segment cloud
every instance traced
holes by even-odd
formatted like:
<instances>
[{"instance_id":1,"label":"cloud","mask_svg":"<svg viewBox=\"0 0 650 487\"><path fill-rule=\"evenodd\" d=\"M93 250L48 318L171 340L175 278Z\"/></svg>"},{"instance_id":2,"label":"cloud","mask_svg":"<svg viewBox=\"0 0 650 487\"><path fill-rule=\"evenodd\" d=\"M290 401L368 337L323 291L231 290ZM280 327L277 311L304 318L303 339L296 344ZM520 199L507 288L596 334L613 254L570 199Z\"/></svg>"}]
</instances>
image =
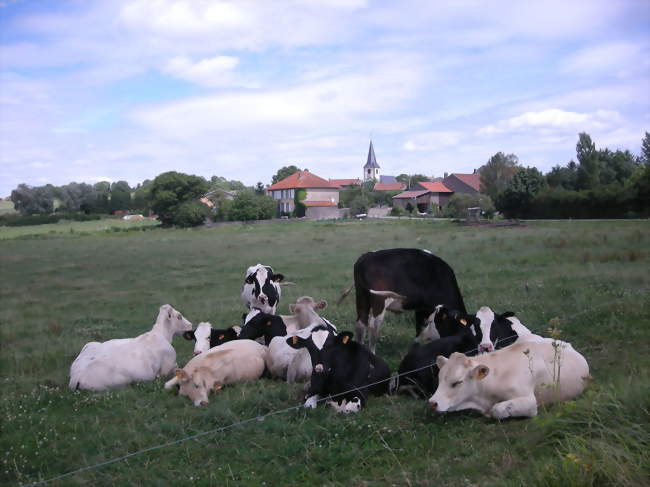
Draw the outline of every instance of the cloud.
<instances>
[{"instance_id":1,"label":"cloud","mask_svg":"<svg viewBox=\"0 0 650 487\"><path fill-rule=\"evenodd\" d=\"M179 56L171 59L167 64L163 71L176 77L207 87L216 87L232 85L234 82L233 71L239 63L239 58L231 56L218 56L211 58L206 58L194 63L188 58L183 56Z\"/></svg>"},{"instance_id":2,"label":"cloud","mask_svg":"<svg viewBox=\"0 0 650 487\"><path fill-rule=\"evenodd\" d=\"M480 128L476 134L481 135L490 135L508 133L518 133L530 131L538 132L559 131L582 131L594 128L599 129L621 122L621 117L616 111L600 110L590 113L581 113L556 109L547 109L539 112L530 112Z\"/></svg>"},{"instance_id":3,"label":"cloud","mask_svg":"<svg viewBox=\"0 0 650 487\"><path fill-rule=\"evenodd\" d=\"M625 76L635 71L647 72L650 65L650 58L647 40L642 39L634 42L621 41L602 43L583 48L565 58L561 64L561 68L565 73L586 76L603 73L620 77Z\"/></svg>"},{"instance_id":4,"label":"cloud","mask_svg":"<svg viewBox=\"0 0 650 487\"><path fill-rule=\"evenodd\" d=\"M441 148L457 145L463 138L463 133L459 131L437 131L432 132L428 132L413 134L408 139L403 145L403 149L410 152L419 151L435 151Z\"/></svg>"}]
</instances>

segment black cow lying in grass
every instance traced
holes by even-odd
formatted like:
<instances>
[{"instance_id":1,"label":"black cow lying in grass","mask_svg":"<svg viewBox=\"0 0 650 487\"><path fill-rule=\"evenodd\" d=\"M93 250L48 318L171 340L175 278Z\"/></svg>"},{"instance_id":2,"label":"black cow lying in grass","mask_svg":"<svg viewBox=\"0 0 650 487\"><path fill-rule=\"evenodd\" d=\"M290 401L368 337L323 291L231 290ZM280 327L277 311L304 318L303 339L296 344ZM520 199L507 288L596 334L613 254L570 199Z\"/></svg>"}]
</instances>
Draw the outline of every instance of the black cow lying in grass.
<instances>
[{"instance_id":1,"label":"black cow lying in grass","mask_svg":"<svg viewBox=\"0 0 650 487\"><path fill-rule=\"evenodd\" d=\"M344 332L338 335L329 334L320 348L313 342L313 336L306 338L296 336L287 338L287 343L294 348L306 348L310 355L313 367L307 401L305 407L315 408L319 399L331 396L333 400L329 403L338 411L346 413L359 411L365 404L369 395L380 395L389 393L390 371L385 361L370 352L364 345L352 340L353 334L349 332Z\"/></svg>"},{"instance_id":2,"label":"black cow lying in grass","mask_svg":"<svg viewBox=\"0 0 650 487\"><path fill-rule=\"evenodd\" d=\"M438 356L448 357L455 352L471 354L476 354L478 343L475 327L479 326L480 322L475 316L455 311L450 311L444 307L437 307L434 322L443 337L432 341L418 340L412 344L407 354L401 362L399 368L398 391L410 393L418 398L430 397L438 386L438 368L435 361ZM426 334L426 329L422 334Z\"/></svg>"}]
</instances>

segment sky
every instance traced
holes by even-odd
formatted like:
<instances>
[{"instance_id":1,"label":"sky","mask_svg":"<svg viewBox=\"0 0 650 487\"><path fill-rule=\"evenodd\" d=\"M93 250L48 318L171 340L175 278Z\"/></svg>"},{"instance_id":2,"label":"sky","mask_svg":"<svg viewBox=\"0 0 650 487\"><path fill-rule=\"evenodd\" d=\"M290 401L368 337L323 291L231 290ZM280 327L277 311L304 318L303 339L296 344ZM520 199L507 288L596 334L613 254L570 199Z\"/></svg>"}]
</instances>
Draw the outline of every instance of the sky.
<instances>
[{"instance_id":1,"label":"sky","mask_svg":"<svg viewBox=\"0 0 650 487\"><path fill-rule=\"evenodd\" d=\"M268 184L279 167L292 164L326 178L361 178L371 137L382 174L418 173L432 176L476 170L498 151L516 154L523 166L534 166L545 172L574 158L578 132L588 132L599 148L628 149L638 155L644 132L650 130L650 4L649 0L445 1L307 0L303 1L113 0L0 0L0 196L6 196L20 183L34 185L126 180L132 185L170 170L205 176L218 175L253 185L259 181Z\"/></svg>"}]
</instances>

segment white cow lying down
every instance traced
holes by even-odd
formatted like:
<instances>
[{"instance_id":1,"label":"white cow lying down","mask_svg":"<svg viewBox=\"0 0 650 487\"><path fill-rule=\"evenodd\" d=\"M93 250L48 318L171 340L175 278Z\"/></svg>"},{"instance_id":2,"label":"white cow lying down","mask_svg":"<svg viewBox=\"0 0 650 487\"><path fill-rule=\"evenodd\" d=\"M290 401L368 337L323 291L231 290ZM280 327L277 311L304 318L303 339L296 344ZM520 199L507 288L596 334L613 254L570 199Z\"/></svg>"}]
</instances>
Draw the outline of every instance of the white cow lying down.
<instances>
[{"instance_id":1,"label":"white cow lying down","mask_svg":"<svg viewBox=\"0 0 650 487\"><path fill-rule=\"evenodd\" d=\"M160 307L157 319L151 330L134 338L115 339L104 342L90 342L85 345L71 366L69 387L73 390L84 389L99 391L126 385L132 382L153 380L158 376L164 376L170 374L176 366L176 352L171 344L173 336L192 329L192 324L170 305L166 304Z\"/></svg>"},{"instance_id":2,"label":"white cow lying down","mask_svg":"<svg viewBox=\"0 0 650 487\"><path fill-rule=\"evenodd\" d=\"M179 384L179 395L188 396L195 406L207 405L209 392L213 389L218 391L225 385L256 380L260 378L265 370L268 354L268 348L252 340L242 339L227 342L212 348L205 352L197 355L188 362L183 369L177 369L175 376L165 384L165 390Z\"/></svg>"},{"instance_id":3,"label":"white cow lying down","mask_svg":"<svg viewBox=\"0 0 650 487\"><path fill-rule=\"evenodd\" d=\"M578 395L584 390L589 373L589 367L584 357L572 348L571 344L561 341L546 340L539 342L516 343L495 352L474 357L468 357L460 353L454 353L447 359L439 355L436 362L439 369L439 386L429 401L432 410L439 413L471 409L477 410L490 417L501 419L512 417L532 417L537 415L538 406L570 399Z\"/></svg>"}]
</instances>

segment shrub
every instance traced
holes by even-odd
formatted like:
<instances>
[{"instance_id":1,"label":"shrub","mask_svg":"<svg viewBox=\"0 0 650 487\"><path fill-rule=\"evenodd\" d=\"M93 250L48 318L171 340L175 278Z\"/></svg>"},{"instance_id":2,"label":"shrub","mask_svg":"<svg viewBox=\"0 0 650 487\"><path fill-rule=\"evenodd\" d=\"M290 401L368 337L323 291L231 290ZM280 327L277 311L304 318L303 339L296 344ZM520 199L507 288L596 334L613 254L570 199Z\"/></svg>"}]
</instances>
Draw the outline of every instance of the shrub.
<instances>
[{"instance_id":1,"label":"shrub","mask_svg":"<svg viewBox=\"0 0 650 487\"><path fill-rule=\"evenodd\" d=\"M154 180L150 189L149 196L152 210L156 213L164 226L174 225L175 215L181 204L199 198L208 191L208 183L204 178L171 171L159 175Z\"/></svg>"},{"instance_id":2,"label":"shrub","mask_svg":"<svg viewBox=\"0 0 650 487\"><path fill-rule=\"evenodd\" d=\"M495 208L491 198L486 195L478 193L474 194L469 194L457 193L451 197L448 204L443 211L444 216L451 218L467 218L467 208L480 207L482 212L486 217L490 218L494 215Z\"/></svg>"},{"instance_id":3,"label":"shrub","mask_svg":"<svg viewBox=\"0 0 650 487\"><path fill-rule=\"evenodd\" d=\"M197 226L203 224L210 215L210 210L206 205L198 201L194 200L195 201L187 201L179 205L174 214L172 222L175 225L183 228Z\"/></svg>"},{"instance_id":4,"label":"shrub","mask_svg":"<svg viewBox=\"0 0 650 487\"><path fill-rule=\"evenodd\" d=\"M393 216L404 216L406 213L404 209L400 206L396 206L393 206L390 212L390 215Z\"/></svg>"}]
</instances>

